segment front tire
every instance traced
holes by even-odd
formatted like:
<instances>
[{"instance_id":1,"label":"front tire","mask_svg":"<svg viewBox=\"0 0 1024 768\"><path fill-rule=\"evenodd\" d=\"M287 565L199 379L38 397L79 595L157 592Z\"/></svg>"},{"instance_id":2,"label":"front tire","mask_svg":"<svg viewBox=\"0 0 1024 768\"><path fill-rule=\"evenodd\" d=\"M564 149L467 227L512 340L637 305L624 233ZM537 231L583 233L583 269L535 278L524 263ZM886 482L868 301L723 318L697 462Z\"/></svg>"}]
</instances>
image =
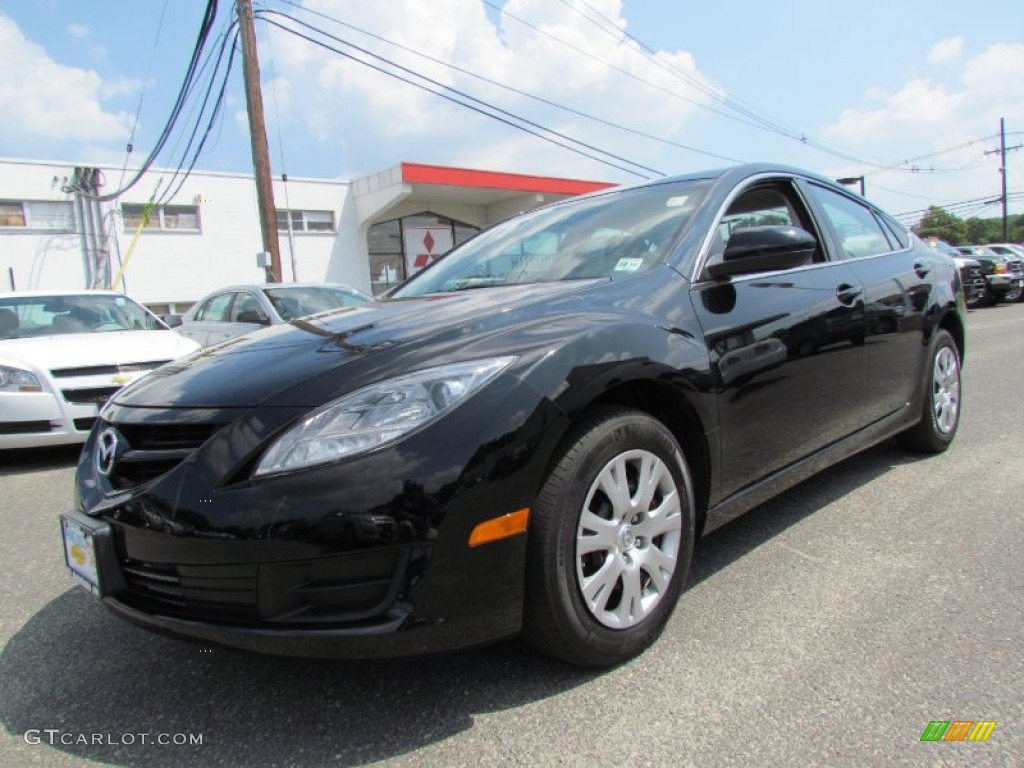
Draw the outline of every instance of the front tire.
<instances>
[{"instance_id":1,"label":"front tire","mask_svg":"<svg viewBox=\"0 0 1024 768\"><path fill-rule=\"evenodd\" d=\"M933 340L930 362L925 375L925 389L920 419L915 425L898 436L899 443L908 450L920 453L940 453L945 451L953 441L959 425L961 400L961 372L959 351L950 333L943 329L938 329Z\"/></svg>"},{"instance_id":2,"label":"front tire","mask_svg":"<svg viewBox=\"0 0 1024 768\"><path fill-rule=\"evenodd\" d=\"M560 458L548 477L531 512L523 635L528 642L541 652L580 666L601 667L615 665L640 653L658 637L667 622L683 588L691 560L695 532L692 482L680 446L665 426L643 412L622 408L602 408L586 418L568 435Z\"/></svg>"}]
</instances>

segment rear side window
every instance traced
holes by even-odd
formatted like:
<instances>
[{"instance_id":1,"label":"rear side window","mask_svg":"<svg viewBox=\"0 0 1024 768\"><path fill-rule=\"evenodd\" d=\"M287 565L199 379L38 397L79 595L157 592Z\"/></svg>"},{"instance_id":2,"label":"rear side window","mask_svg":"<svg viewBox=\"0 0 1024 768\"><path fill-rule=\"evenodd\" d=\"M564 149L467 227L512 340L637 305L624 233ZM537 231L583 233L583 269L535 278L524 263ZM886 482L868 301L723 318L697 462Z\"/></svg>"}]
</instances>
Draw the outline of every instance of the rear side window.
<instances>
[{"instance_id":1,"label":"rear side window","mask_svg":"<svg viewBox=\"0 0 1024 768\"><path fill-rule=\"evenodd\" d=\"M197 314L197 320L210 321L227 321L228 317L227 313L233 294L231 293L224 293L213 297L207 301Z\"/></svg>"},{"instance_id":2,"label":"rear side window","mask_svg":"<svg viewBox=\"0 0 1024 768\"><path fill-rule=\"evenodd\" d=\"M870 208L844 195L816 185L809 185L810 193L820 204L838 239L840 250L839 257L843 259L866 257L888 252L893 249L885 232Z\"/></svg>"},{"instance_id":3,"label":"rear side window","mask_svg":"<svg viewBox=\"0 0 1024 768\"><path fill-rule=\"evenodd\" d=\"M910 243L910 236L907 230L900 224L890 217L885 215L879 215L882 221L890 235L894 243L898 243L900 248L905 249L909 247Z\"/></svg>"}]
</instances>

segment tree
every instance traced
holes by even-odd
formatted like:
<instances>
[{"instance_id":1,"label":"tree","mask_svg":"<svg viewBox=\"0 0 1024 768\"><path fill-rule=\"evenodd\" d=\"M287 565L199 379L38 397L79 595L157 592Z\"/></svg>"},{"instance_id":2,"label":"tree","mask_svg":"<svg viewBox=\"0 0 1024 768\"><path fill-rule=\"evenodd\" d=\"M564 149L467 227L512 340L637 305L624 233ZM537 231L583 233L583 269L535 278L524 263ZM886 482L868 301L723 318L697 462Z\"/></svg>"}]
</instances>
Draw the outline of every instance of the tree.
<instances>
[{"instance_id":1,"label":"tree","mask_svg":"<svg viewBox=\"0 0 1024 768\"><path fill-rule=\"evenodd\" d=\"M967 238L966 226L963 220L937 206L930 206L921 221L913 228L916 234L923 238L935 237L954 245L966 244Z\"/></svg>"},{"instance_id":2,"label":"tree","mask_svg":"<svg viewBox=\"0 0 1024 768\"><path fill-rule=\"evenodd\" d=\"M973 217L965 221L965 236L968 244L985 244L1000 241L1002 233L1001 228L1001 219L991 218L982 219Z\"/></svg>"}]
</instances>

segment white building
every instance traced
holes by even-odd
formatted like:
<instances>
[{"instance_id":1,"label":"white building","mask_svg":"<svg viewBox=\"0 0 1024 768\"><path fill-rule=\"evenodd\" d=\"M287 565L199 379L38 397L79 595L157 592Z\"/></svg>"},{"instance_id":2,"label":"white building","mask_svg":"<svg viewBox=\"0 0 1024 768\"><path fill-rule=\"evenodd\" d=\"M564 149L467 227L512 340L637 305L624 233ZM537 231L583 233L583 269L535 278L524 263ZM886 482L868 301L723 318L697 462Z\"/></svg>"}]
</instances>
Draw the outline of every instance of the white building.
<instances>
[{"instance_id":1,"label":"white building","mask_svg":"<svg viewBox=\"0 0 1024 768\"><path fill-rule=\"evenodd\" d=\"M256 262L262 247L254 180L250 175L195 171L183 182L167 170L150 170L137 185L116 201L90 204L73 191L76 179L97 177L93 168L73 163L0 159L0 291L66 289L109 286L127 293L159 312L182 311L204 294L229 284L264 282L264 271ZM537 205L609 186L604 183L404 163L358 180L278 179L274 182L283 277L285 282L337 282L380 293L483 227ZM115 166L99 166L100 192L117 188L125 174ZM145 216L151 194L157 202Z\"/></svg>"}]
</instances>

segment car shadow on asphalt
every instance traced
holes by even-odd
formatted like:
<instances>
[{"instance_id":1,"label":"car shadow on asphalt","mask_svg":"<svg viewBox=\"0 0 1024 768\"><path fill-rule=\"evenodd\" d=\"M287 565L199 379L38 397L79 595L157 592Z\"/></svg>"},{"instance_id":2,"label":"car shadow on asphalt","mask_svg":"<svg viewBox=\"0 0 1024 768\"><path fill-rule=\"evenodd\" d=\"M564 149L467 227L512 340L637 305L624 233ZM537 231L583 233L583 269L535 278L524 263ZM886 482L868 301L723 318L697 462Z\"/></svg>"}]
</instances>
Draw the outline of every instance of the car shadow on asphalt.
<instances>
[{"instance_id":1,"label":"car shadow on asphalt","mask_svg":"<svg viewBox=\"0 0 1024 768\"><path fill-rule=\"evenodd\" d=\"M900 448L893 438L879 445L848 458L822 471L715 530L697 542L688 583L691 587L705 580L814 513L874 480L897 466L915 463L930 457L920 454L911 454Z\"/></svg>"},{"instance_id":2,"label":"car shadow on asphalt","mask_svg":"<svg viewBox=\"0 0 1024 768\"><path fill-rule=\"evenodd\" d=\"M154 766L170 764L237 765L323 764L358 765L406 754L472 729L475 717L497 711L515 729L516 708L569 691L605 673L573 668L535 654L519 641L423 660L360 663L268 657L166 638L135 627L109 614L86 592L73 587L46 605L12 637L0 655L0 723L16 738L40 738L42 751L52 746L78 758L128 766ZM831 468L709 535L697 548L691 584L701 582L822 507L900 464L916 460L887 443ZM163 734L201 737L202 744L179 745L142 744L141 733L151 742Z\"/></svg>"}]
</instances>

